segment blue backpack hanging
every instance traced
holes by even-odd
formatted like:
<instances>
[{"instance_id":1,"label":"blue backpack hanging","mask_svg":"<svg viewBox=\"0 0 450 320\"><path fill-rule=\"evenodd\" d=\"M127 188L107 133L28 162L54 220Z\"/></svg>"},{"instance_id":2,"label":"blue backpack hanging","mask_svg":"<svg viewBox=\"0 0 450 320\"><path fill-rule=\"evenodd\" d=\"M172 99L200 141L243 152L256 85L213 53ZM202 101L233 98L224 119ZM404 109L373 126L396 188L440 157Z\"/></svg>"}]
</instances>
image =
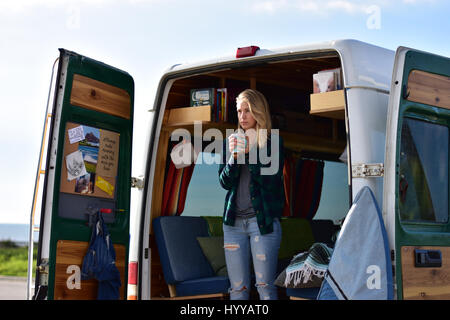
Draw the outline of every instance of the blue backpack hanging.
<instances>
[{"instance_id":1,"label":"blue backpack hanging","mask_svg":"<svg viewBox=\"0 0 450 320\"><path fill-rule=\"evenodd\" d=\"M115 264L116 256L112 242L101 212L97 211L96 216L96 220L92 227L92 233L88 251L84 258L82 266L81 275L81 280L88 280L93 278L98 280L98 285L97 300L116 300L120 298L119 289L121 286L120 274Z\"/></svg>"}]
</instances>

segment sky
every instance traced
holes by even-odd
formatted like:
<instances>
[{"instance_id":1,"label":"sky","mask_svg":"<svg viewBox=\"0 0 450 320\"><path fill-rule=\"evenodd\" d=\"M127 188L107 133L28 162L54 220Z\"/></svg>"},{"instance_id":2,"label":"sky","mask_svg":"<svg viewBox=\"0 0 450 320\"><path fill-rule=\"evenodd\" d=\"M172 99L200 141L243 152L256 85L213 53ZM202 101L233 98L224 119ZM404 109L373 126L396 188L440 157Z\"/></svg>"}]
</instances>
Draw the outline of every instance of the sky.
<instances>
[{"instance_id":1,"label":"sky","mask_svg":"<svg viewBox=\"0 0 450 320\"><path fill-rule=\"evenodd\" d=\"M148 110L153 106L157 85L164 71L174 64L194 62L235 54L236 48L251 45L267 49L341 39L357 39L394 50L399 46L406 46L450 57L450 2L443 0L266 0L231 0L219 1L193 0L189 1L175 0L0 0L0 95L1 99L0 134L0 164L3 171L0 186L0 223L29 223L40 146L52 66L59 53L57 48L65 48L124 70L133 76L135 84L135 117L133 155L133 176L141 175L143 142L148 126Z\"/></svg>"}]
</instances>

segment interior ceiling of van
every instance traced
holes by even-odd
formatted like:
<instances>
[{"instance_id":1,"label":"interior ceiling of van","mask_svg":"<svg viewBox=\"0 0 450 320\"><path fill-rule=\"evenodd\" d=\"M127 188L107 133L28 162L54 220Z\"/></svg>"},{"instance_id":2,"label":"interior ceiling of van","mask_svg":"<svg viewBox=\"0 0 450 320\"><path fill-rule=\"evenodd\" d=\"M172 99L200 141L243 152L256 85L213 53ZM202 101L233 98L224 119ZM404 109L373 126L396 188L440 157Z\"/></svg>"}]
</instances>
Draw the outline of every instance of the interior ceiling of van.
<instances>
[{"instance_id":1,"label":"interior ceiling of van","mask_svg":"<svg viewBox=\"0 0 450 320\"><path fill-rule=\"evenodd\" d=\"M328 57L310 58L286 62L286 61L264 63L264 64L256 66L233 69L210 74L210 76L225 77L244 81L250 78L255 78L256 82L260 82L298 89L305 90L312 90L312 81L311 75L321 70L335 68L340 66L340 59L336 56L326 56Z\"/></svg>"}]
</instances>

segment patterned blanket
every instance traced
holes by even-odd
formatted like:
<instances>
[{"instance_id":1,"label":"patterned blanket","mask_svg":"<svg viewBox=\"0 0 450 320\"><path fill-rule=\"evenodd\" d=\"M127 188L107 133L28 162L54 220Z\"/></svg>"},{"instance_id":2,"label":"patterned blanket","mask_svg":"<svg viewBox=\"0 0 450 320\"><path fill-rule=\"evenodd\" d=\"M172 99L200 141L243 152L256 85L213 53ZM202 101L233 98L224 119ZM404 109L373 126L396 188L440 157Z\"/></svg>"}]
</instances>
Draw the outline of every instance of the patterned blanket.
<instances>
[{"instance_id":1,"label":"patterned blanket","mask_svg":"<svg viewBox=\"0 0 450 320\"><path fill-rule=\"evenodd\" d=\"M328 266L333 250L333 249L322 243L314 243L308 251L299 254L293 257L290 263L286 269L285 287L293 283L296 287L300 282L307 283L314 276L319 278L323 278L327 270Z\"/></svg>"}]
</instances>

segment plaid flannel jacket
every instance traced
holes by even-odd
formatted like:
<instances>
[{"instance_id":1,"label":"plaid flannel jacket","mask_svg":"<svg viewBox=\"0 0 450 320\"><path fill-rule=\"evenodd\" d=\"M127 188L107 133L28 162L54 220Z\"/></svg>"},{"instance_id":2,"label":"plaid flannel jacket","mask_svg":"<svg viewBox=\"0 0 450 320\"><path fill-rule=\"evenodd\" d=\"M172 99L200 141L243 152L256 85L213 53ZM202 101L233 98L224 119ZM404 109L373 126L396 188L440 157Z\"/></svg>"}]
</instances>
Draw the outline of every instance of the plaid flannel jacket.
<instances>
[{"instance_id":1,"label":"plaid flannel jacket","mask_svg":"<svg viewBox=\"0 0 450 320\"><path fill-rule=\"evenodd\" d=\"M248 164L251 177L250 184L250 192L252 204L255 211L261 235L273 232L273 222L274 218L280 218L284 209L285 199L283 176L284 156L284 149L282 137L272 134L270 138L267 142L267 156L271 157L272 153L271 146L271 139L279 139L279 150L273 150L279 153L279 164L275 174L271 175L261 175L261 168L267 168L271 166L271 161L267 164L262 164L260 160L260 149L257 150L257 163L253 164L249 164L249 155L245 154L245 163ZM222 187L228 191L226 195L224 208L223 219L224 224L233 226L235 221L236 198L240 175L240 168L243 164L238 164L236 159L225 159L230 154L227 147L227 140L225 140L223 145L222 162L219 167L219 180Z\"/></svg>"}]
</instances>

